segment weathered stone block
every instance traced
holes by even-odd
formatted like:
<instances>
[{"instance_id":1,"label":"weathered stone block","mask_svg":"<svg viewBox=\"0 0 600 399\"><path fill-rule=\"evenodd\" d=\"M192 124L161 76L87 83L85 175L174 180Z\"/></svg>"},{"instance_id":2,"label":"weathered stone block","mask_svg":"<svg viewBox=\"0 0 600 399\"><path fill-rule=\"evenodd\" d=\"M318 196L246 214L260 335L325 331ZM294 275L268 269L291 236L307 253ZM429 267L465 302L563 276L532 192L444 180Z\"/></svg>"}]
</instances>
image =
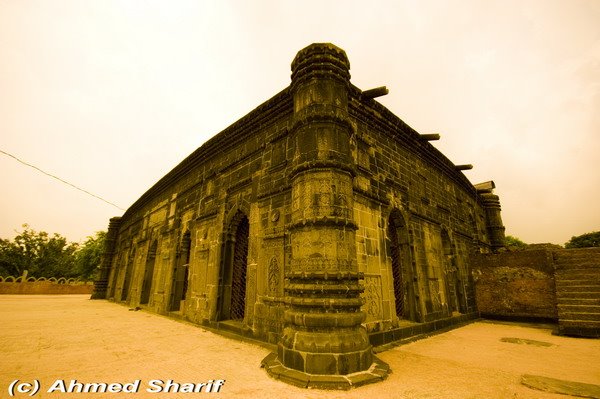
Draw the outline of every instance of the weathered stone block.
<instances>
[{"instance_id":1,"label":"weathered stone block","mask_svg":"<svg viewBox=\"0 0 600 399\"><path fill-rule=\"evenodd\" d=\"M282 362L286 367L291 368L296 370L305 371L306 367L305 364L305 360L302 353L294 349L287 348L280 345L280 352L282 355Z\"/></svg>"},{"instance_id":2,"label":"weathered stone block","mask_svg":"<svg viewBox=\"0 0 600 399\"><path fill-rule=\"evenodd\" d=\"M307 353L304 371L310 374L339 374L337 364L337 359L335 355L331 353L319 354L321 353Z\"/></svg>"},{"instance_id":3,"label":"weathered stone block","mask_svg":"<svg viewBox=\"0 0 600 399\"><path fill-rule=\"evenodd\" d=\"M356 352L346 353L338 355L338 370L339 374L346 375L360 370L364 370L364 360L361 365L361 357L360 353Z\"/></svg>"}]
</instances>

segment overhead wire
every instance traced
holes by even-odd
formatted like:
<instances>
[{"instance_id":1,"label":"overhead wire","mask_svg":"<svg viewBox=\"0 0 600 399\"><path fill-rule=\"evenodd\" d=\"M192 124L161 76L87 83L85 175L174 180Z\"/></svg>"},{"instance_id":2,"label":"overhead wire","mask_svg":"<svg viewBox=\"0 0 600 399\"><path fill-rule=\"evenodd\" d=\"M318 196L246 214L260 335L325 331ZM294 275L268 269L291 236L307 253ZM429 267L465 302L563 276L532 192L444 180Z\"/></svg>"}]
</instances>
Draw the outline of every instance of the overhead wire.
<instances>
[{"instance_id":1,"label":"overhead wire","mask_svg":"<svg viewBox=\"0 0 600 399\"><path fill-rule=\"evenodd\" d=\"M42 173L74 188L85 193L102 201L123 211L125 210L117 205L97 195L92 193L69 182L59 177L45 171L36 166L24 161L13 155L7 152L0 149L0 153L12 158L22 164L30 167Z\"/></svg>"}]
</instances>

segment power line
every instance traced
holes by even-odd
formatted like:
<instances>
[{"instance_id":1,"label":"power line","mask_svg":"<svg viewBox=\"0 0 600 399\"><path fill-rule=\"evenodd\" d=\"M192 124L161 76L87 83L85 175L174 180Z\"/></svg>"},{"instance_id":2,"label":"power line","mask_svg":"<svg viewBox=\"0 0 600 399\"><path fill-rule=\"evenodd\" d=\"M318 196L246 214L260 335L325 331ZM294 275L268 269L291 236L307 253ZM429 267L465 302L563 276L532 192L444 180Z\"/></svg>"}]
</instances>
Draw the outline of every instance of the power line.
<instances>
[{"instance_id":1,"label":"power line","mask_svg":"<svg viewBox=\"0 0 600 399\"><path fill-rule=\"evenodd\" d=\"M113 203L99 196L92 193L73 184L62 179L39 168L22 160L15 156L11 154L0 149L0 152L14 159L20 163L30 167L46 175L55 179L76 189L96 198L123 211L124 209Z\"/></svg>"}]
</instances>

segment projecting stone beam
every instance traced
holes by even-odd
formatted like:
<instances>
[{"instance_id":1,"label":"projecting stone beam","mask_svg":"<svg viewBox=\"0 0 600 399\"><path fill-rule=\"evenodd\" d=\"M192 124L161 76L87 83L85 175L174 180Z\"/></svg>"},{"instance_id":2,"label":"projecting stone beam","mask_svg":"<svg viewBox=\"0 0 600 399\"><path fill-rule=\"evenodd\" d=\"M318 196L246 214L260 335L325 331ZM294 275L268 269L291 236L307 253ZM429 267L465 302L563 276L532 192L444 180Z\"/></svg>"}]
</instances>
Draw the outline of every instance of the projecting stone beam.
<instances>
[{"instance_id":1,"label":"projecting stone beam","mask_svg":"<svg viewBox=\"0 0 600 399\"><path fill-rule=\"evenodd\" d=\"M493 189L496 187L494 181L489 181L480 183L474 185L475 188L478 193L492 193Z\"/></svg>"},{"instance_id":2,"label":"projecting stone beam","mask_svg":"<svg viewBox=\"0 0 600 399\"><path fill-rule=\"evenodd\" d=\"M440 134L420 134L420 138L424 140L429 141L440 140Z\"/></svg>"},{"instance_id":3,"label":"projecting stone beam","mask_svg":"<svg viewBox=\"0 0 600 399\"><path fill-rule=\"evenodd\" d=\"M363 96L370 99L383 96L388 94L390 92L389 91L386 86L383 86L364 91L362 93Z\"/></svg>"},{"instance_id":4,"label":"projecting stone beam","mask_svg":"<svg viewBox=\"0 0 600 399\"><path fill-rule=\"evenodd\" d=\"M461 165L456 165L453 167L457 170L468 170L473 169L473 165L471 164L465 164Z\"/></svg>"}]
</instances>

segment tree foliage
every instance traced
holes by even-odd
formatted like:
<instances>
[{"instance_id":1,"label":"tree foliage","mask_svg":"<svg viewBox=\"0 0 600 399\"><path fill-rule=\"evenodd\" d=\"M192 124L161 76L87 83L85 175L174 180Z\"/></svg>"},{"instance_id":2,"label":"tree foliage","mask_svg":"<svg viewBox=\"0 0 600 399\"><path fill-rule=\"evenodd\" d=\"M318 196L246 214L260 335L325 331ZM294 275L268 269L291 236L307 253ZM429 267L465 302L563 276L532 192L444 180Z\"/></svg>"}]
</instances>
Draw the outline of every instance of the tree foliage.
<instances>
[{"instance_id":1,"label":"tree foliage","mask_svg":"<svg viewBox=\"0 0 600 399\"><path fill-rule=\"evenodd\" d=\"M595 231L597 232L592 232L580 235L581 236L573 236L570 241L565 244L565 248L577 248L596 247L600 247L600 231Z\"/></svg>"},{"instance_id":2,"label":"tree foliage","mask_svg":"<svg viewBox=\"0 0 600 399\"><path fill-rule=\"evenodd\" d=\"M70 242L59 234L55 233L51 236L43 231L37 232L25 223L22 230L13 240L0 239L0 275L19 277L26 269L29 276L36 277L77 278L88 279L92 277L100 262L101 249L104 241L104 232L98 232L95 237L90 237L81 245Z\"/></svg>"},{"instance_id":3,"label":"tree foliage","mask_svg":"<svg viewBox=\"0 0 600 399\"><path fill-rule=\"evenodd\" d=\"M100 265L106 236L106 231L99 231L93 236L88 236L86 240L75 254L75 260L78 276L85 280L96 279Z\"/></svg>"},{"instance_id":4,"label":"tree foliage","mask_svg":"<svg viewBox=\"0 0 600 399\"><path fill-rule=\"evenodd\" d=\"M508 236L505 236L505 243L506 247L510 250L519 250L524 249L529 245L524 242L518 238L510 235L506 235Z\"/></svg>"}]
</instances>

